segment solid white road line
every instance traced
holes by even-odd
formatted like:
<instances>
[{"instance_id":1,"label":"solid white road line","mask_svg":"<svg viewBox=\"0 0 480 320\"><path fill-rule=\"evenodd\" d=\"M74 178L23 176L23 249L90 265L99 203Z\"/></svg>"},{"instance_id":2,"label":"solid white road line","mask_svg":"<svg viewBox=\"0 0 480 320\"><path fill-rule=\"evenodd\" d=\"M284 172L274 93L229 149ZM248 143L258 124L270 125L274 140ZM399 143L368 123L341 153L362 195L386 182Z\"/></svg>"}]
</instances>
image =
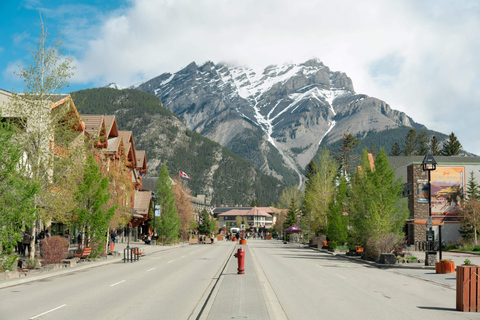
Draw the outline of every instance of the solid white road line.
<instances>
[{"instance_id":1,"label":"solid white road line","mask_svg":"<svg viewBox=\"0 0 480 320\"><path fill-rule=\"evenodd\" d=\"M122 281L115 283L109 286L112 287L121 283L125 282L127 280L122 280Z\"/></svg>"},{"instance_id":2,"label":"solid white road line","mask_svg":"<svg viewBox=\"0 0 480 320\"><path fill-rule=\"evenodd\" d=\"M35 319L51 312L66 306L66 304L60 306L45 312L30 318L28 319L30 320Z\"/></svg>"},{"instance_id":3,"label":"solid white road line","mask_svg":"<svg viewBox=\"0 0 480 320\"><path fill-rule=\"evenodd\" d=\"M148 272L153 270L157 268L155 267L153 268L152 268L146 271Z\"/></svg>"}]
</instances>

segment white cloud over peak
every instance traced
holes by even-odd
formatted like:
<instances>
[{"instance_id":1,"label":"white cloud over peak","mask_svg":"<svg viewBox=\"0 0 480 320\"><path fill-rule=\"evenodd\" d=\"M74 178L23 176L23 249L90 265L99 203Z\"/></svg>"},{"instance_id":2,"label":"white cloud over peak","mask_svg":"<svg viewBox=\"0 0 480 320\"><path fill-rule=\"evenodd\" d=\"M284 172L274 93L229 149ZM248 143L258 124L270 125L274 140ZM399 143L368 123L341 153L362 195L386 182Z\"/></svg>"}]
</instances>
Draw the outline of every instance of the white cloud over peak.
<instances>
[{"instance_id":1,"label":"white cloud over peak","mask_svg":"<svg viewBox=\"0 0 480 320\"><path fill-rule=\"evenodd\" d=\"M476 1L431 1L326 1L302 1L278 0L274 1L182 0L130 0L130 6L101 19L101 25L95 31L95 36L88 41L84 53L78 57L78 69L74 81L83 82L93 81L99 86L113 81L125 86L154 77L164 72L174 72L193 61L200 62L211 60L217 62L225 61L257 67L287 62L299 62L316 56L333 70L343 71L352 78L356 91L380 98L432 129L446 133L455 132L467 150L480 154L480 145L477 141L480 131L470 133L480 115L479 101L480 47L480 7Z\"/></svg>"}]
</instances>

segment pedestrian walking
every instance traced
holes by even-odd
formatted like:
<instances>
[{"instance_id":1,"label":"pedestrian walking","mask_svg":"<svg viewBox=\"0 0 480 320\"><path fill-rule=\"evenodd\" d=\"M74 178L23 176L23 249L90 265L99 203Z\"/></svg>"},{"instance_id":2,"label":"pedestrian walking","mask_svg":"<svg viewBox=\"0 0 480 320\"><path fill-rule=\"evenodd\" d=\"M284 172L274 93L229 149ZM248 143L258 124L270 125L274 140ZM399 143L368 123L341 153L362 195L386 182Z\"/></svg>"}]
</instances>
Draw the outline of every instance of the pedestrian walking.
<instances>
[{"instance_id":1,"label":"pedestrian walking","mask_svg":"<svg viewBox=\"0 0 480 320\"><path fill-rule=\"evenodd\" d=\"M111 233L110 235L110 239L111 243L113 243L114 245L117 235L115 229L116 228L113 228Z\"/></svg>"},{"instance_id":2,"label":"pedestrian walking","mask_svg":"<svg viewBox=\"0 0 480 320\"><path fill-rule=\"evenodd\" d=\"M26 256L26 253L28 247L28 254L30 251L30 235L28 231L26 231L23 237L22 242L22 255L25 256Z\"/></svg>"}]
</instances>

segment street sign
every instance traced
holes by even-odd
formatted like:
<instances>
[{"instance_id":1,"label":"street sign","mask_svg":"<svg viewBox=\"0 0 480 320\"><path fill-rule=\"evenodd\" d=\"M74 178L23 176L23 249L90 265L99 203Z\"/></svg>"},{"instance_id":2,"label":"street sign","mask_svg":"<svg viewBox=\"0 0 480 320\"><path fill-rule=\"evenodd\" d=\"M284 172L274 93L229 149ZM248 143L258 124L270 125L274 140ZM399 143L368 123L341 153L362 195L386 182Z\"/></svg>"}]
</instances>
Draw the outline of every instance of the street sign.
<instances>
[{"instance_id":1,"label":"street sign","mask_svg":"<svg viewBox=\"0 0 480 320\"><path fill-rule=\"evenodd\" d=\"M245 230L245 224L241 224L241 230Z\"/></svg>"},{"instance_id":2,"label":"street sign","mask_svg":"<svg viewBox=\"0 0 480 320\"><path fill-rule=\"evenodd\" d=\"M161 213L161 206L159 205L155 205L155 217L160 217Z\"/></svg>"},{"instance_id":3,"label":"street sign","mask_svg":"<svg viewBox=\"0 0 480 320\"><path fill-rule=\"evenodd\" d=\"M430 215L427 219L427 229L433 228L432 227L433 222L432 224L432 218Z\"/></svg>"}]
</instances>

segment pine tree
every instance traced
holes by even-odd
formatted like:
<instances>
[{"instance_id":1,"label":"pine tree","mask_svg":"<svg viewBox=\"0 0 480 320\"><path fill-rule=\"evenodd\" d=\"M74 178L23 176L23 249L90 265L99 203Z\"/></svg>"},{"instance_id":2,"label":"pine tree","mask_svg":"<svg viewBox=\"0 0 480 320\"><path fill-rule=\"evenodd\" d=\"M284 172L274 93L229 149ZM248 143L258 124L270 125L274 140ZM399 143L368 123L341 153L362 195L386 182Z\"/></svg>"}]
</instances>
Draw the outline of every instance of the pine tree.
<instances>
[{"instance_id":1,"label":"pine tree","mask_svg":"<svg viewBox=\"0 0 480 320\"><path fill-rule=\"evenodd\" d=\"M307 188L311 178L315 175L318 170L317 164L315 162L313 158L306 167L305 170L305 174L306 182L305 184Z\"/></svg>"},{"instance_id":2,"label":"pine tree","mask_svg":"<svg viewBox=\"0 0 480 320\"><path fill-rule=\"evenodd\" d=\"M340 170L342 175L346 176L350 175L354 171L353 168L355 161L358 157L353 154L354 149L358 147L360 143L351 133L344 133L342 140L342 146L334 153L336 154L335 158L340 165Z\"/></svg>"},{"instance_id":3,"label":"pine tree","mask_svg":"<svg viewBox=\"0 0 480 320\"><path fill-rule=\"evenodd\" d=\"M207 210L204 208L201 213L200 220L201 218L201 225L199 222L199 234L206 235L210 234L211 228L211 220Z\"/></svg>"},{"instance_id":4,"label":"pine tree","mask_svg":"<svg viewBox=\"0 0 480 320\"><path fill-rule=\"evenodd\" d=\"M442 153L443 156L455 156L459 154L462 150L462 146L453 132L452 132L449 137L449 138L445 144L444 142Z\"/></svg>"},{"instance_id":5,"label":"pine tree","mask_svg":"<svg viewBox=\"0 0 480 320\"><path fill-rule=\"evenodd\" d=\"M292 198L289 206L287 212L285 221L283 223L283 228L284 230L297 223L297 216L299 213L298 205L296 202L295 198Z\"/></svg>"},{"instance_id":6,"label":"pine tree","mask_svg":"<svg viewBox=\"0 0 480 320\"><path fill-rule=\"evenodd\" d=\"M399 144L396 141L394 145L392 148L391 153L390 155L393 156L400 156L401 154L401 152Z\"/></svg>"},{"instance_id":7,"label":"pine tree","mask_svg":"<svg viewBox=\"0 0 480 320\"><path fill-rule=\"evenodd\" d=\"M470 173L470 177L468 181L466 193L467 197L467 201L474 199L479 200L480 200L480 192L478 183L475 180L474 173L472 170Z\"/></svg>"},{"instance_id":8,"label":"pine tree","mask_svg":"<svg viewBox=\"0 0 480 320\"><path fill-rule=\"evenodd\" d=\"M167 169L166 164L163 164L161 168L157 184L157 194L159 198L159 204L161 207L161 217L157 220L158 222L157 229L160 240L166 243L172 243L178 239L180 226L180 219L178 216L177 210L175 206L175 199L173 189L173 184Z\"/></svg>"},{"instance_id":9,"label":"pine tree","mask_svg":"<svg viewBox=\"0 0 480 320\"><path fill-rule=\"evenodd\" d=\"M349 209L353 239L356 243L365 247L369 254L373 256L378 255L380 251L393 249L400 237L403 224L409 213L406 204L402 200L401 192L403 188L403 184L400 178L395 180L395 173L389 166L386 153L382 150L376 158L374 163L375 167L371 169L367 152L365 149L361 159L361 169L357 169L352 185Z\"/></svg>"},{"instance_id":10,"label":"pine tree","mask_svg":"<svg viewBox=\"0 0 480 320\"><path fill-rule=\"evenodd\" d=\"M426 132L424 131L422 131L417 135L416 140L416 150L415 155L420 156L425 156L429 151L428 140L428 136Z\"/></svg>"},{"instance_id":11,"label":"pine tree","mask_svg":"<svg viewBox=\"0 0 480 320\"><path fill-rule=\"evenodd\" d=\"M328 219L328 223L327 230L326 234L329 240L334 241L338 243L343 243L347 241L348 235L348 216L343 214L347 210L346 206L348 203L347 191L348 189L348 184L345 177L341 176L336 195L334 199L329 203L327 215Z\"/></svg>"},{"instance_id":12,"label":"pine tree","mask_svg":"<svg viewBox=\"0 0 480 320\"><path fill-rule=\"evenodd\" d=\"M416 132L413 128L411 129L410 129L405 138L405 141L404 148L403 152L405 156L410 156L414 155L417 148L417 136Z\"/></svg>"},{"instance_id":13,"label":"pine tree","mask_svg":"<svg viewBox=\"0 0 480 320\"><path fill-rule=\"evenodd\" d=\"M441 155L440 144L436 136L433 136L431 140L430 146L431 154L434 156Z\"/></svg>"}]
</instances>

